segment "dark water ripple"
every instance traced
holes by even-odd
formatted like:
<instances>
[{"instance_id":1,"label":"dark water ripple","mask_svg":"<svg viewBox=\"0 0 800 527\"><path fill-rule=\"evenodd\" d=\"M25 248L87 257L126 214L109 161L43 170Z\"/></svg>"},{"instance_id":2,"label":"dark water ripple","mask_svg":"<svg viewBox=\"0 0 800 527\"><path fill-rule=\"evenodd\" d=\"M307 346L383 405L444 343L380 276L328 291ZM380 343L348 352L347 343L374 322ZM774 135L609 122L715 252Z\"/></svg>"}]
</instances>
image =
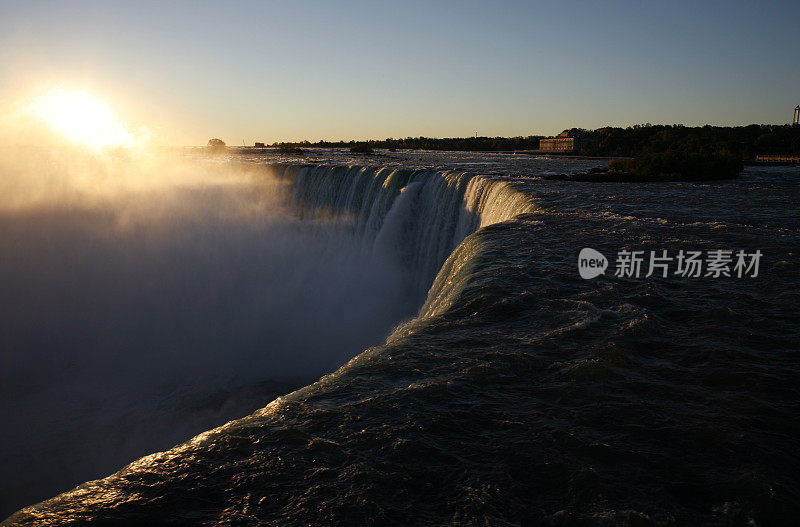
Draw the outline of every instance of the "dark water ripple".
<instances>
[{"instance_id":1,"label":"dark water ripple","mask_svg":"<svg viewBox=\"0 0 800 527\"><path fill-rule=\"evenodd\" d=\"M740 181L710 185L598 185L519 180L517 184L537 199L540 211L479 230L458 249L471 257L448 291L450 308L403 325L386 345L372 348L317 383L274 402L259 412L204 434L169 451L148 456L105 479L89 483L10 518L9 524L51 525L79 521L106 523L385 525L433 524L498 525L791 525L800 516L800 418L800 324L796 315L800 282L797 255L800 244L796 173L750 171ZM583 282L574 263L581 247L594 247L608 256L623 248L704 250L720 248L762 250L761 274L757 279L619 279L611 276Z\"/></svg>"}]
</instances>

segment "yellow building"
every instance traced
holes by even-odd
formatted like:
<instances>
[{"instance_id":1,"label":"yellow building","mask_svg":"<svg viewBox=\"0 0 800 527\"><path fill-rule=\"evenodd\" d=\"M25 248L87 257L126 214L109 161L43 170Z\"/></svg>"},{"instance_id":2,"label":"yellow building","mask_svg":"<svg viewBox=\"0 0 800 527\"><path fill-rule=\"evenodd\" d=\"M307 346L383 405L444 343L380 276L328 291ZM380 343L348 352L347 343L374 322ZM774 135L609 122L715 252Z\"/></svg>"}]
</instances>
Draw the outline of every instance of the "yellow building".
<instances>
[{"instance_id":1,"label":"yellow building","mask_svg":"<svg viewBox=\"0 0 800 527\"><path fill-rule=\"evenodd\" d=\"M570 131L565 131L554 138L541 139L539 143L539 150L546 152L558 152L562 153L569 152L577 152L580 148L580 142L576 143L576 138Z\"/></svg>"},{"instance_id":2,"label":"yellow building","mask_svg":"<svg viewBox=\"0 0 800 527\"><path fill-rule=\"evenodd\" d=\"M543 151L554 152L570 152L574 150L574 138L569 137L565 138L557 137L558 138L541 139L539 143L539 149Z\"/></svg>"}]
</instances>

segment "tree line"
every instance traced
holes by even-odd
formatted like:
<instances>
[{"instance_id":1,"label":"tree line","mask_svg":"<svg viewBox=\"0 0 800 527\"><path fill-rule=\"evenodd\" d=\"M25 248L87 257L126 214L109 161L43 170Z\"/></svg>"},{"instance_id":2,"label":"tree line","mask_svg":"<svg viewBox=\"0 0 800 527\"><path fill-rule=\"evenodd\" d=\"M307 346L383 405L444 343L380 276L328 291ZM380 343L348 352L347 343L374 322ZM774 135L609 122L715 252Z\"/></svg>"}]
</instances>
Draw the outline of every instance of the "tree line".
<instances>
[{"instance_id":1,"label":"tree line","mask_svg":"<svg viewBox=\"0 0 800 527\"><path fill-rule=\"evenodd\" d=\"M800 155L800 126L784 125L755 125L732 127L711 126L691 127L680 125L653 125L647 124L628 127L607 127L591 130L575 128L567 131L576 136L582 147L580 154L589 156L628 157L671 151L707 155L723 155L749 160L760 154ZM339 147L360 150L381 149L388 150L413 149L459 151L509 152L523 150L538 150L541 136L483 137L447 138L410 137L400 139L390 138L382 140L356 141L328 141L285 143L272 143L273 147L288 149L323 147L332 148Z\"/></svg>"},{"instance_id":2,"label":"tree line","mask_svg":"<svg viewBox=\"0 0 800 527\"><path fill-rule=\"evenodd\" d=\"M626 128L607 127L586 132L585 144L582 151L583 155L610 156L634 156L667 152L679 152L708 155L731 155L743 160L750 160L761 154L777 154L800 155L800 126L784 125L754 125L735 127L721 127L708 125L700 127L688 127L680 125L642 125Z\"/></svg>"},{"instance_id":3,"label":"tree line","mask_svg":"<svg viewBox=\"0 0 800 527\"><path fill-rule=\"evenodd\" d=\"M326 141L322 140L314 143L307 141L292 143L274 143L270 146L281 148L311 148L315 147L330 148L352 148L362 145L375 149L395 150L406 149L464 151L486 151L493 152L538 149L539 140L544 136L512 137L431 138L422 136L396 139L392 138L381 140L357 141Z\"/></svg>"}]
</instances>

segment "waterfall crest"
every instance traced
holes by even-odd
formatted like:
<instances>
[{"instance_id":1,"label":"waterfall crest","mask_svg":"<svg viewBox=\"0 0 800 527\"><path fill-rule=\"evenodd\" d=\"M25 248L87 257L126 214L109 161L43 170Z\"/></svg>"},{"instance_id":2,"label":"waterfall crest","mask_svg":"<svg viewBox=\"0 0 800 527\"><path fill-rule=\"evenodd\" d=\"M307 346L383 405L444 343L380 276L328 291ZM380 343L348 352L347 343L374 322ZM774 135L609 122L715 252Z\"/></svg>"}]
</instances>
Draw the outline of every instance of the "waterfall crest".
<instances>
[{"instance_id":1,"label":"waterfall crest","mask_svg":"<svg viewBox=\"0 0 800 527\"><path fill-rule=\"evenodd\" d=\"M508 179L459 171L442 171L431 169L408 169L384 167L335 166L305 166L290 165L277 168L280 177L292 183L289 197L292 207L305 221L338 221L348 224L356 233L361 243L359 250L362 256L367 256L377 250L392 252L408 277L408 285L414 297L424 300L434 281L447 283L448 275L436 278L445 262L464 239L480 228L511 219L520 214L532 212L535 206L531 197L516 189Z\"/></svg>"}]
</instances>

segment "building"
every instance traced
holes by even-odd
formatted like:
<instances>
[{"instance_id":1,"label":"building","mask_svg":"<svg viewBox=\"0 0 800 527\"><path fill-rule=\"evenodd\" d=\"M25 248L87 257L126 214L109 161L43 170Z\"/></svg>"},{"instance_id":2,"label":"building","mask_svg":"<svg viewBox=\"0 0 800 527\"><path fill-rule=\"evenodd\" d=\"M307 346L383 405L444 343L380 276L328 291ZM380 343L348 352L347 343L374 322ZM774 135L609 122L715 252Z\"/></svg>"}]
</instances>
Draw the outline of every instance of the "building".
<instances>
[{"instance_id":1,"label":"building","mask_svg":"<svg viewBox=\"0 0 800 527\"><path fill-rule=\"evenodd\" d=\"M254 148L265 148L265 143L263 142L255 142Z\"/></svg>"},{"instance_id":2,"label":"building","mask_svg":"<svg viewBox=\"0 0 800 527\"><path fill-rule=\"evenodd\" d=\"M798 105L795 109L794 113L793 124L796 125L800 124L800 105Z\"/></svg>"},{"instance_id":3,"label":"building","mask_svg":"<svg viewBox=\"0 0 800 527\"><path fill-rule=\"evenodd\" d=\"M563 132L554 138L541 139L539 143L539 150L543 152L570 153L579 153L583 142L583 135L576 131L568 130Z\"/></svg>"},{"instance_id":4,"label":"building","mask_svg":"<svg viewBox=\"0 0 800 527\"><path fill-rule=\"evenodd\" d=\"M775 165L781 166L794 165L800 165L800 156L796 155L773 155L756 155L755 160L756 164Z\"/></svg>"}]
</instances>

